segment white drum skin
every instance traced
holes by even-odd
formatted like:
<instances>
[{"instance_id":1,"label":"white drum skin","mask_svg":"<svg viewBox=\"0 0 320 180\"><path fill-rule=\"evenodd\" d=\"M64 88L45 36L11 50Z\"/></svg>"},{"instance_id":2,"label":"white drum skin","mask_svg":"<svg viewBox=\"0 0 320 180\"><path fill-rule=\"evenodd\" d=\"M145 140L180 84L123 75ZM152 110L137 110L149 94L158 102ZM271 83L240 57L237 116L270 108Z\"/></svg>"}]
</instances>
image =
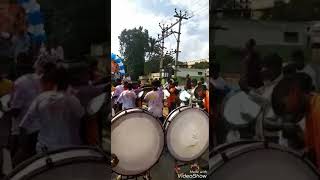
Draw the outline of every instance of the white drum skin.
<instances>
[{"instance_id":1,"label":"white drum skin","mask_svg":"<svg viewBox=\"0 0 320 180\"><path fill-rule=\"evenodd\" d=\"M116 155L120 162L112 170L121 175L131 176L138 175L145 172L155 165L159 159L162 153L164 146L164 133L161 125L159 121L150 114L143 110L139 109L131 109L120 112L112 119L111 132L111 153Z\"/></svg>"},{"instance_id":2,"label":"white drum skin","mask_svg":"<svg viewBox=\"0 0 320 180\"><path fill-rule=\"evenodd\" d=\"M168 115L164 125L166 132L166 141L168 149L170 153L175 159L183 162L187 162L195 160L205 153L208 148L209 144L209 118L207 113L200 109L188 106L178 108Z\"/></svg>"},{"instance_id":3,"label":"white drum skin","mask_svg":"<svg viewBox=\"0 0 320 180\"><path fill-rule=\"evenodd\" d=\"M87 110L87 111L89 115L93 115L97 113L101 108L105 102L106 97L106 93L104 93L92 99L88 105Z\"/></svg>"},{"instance_id":4,"label":"white drum skin","mask_svg":"<svg viewBox=\"0 0 320 180\"><path fill-rule=\"evenodd\" d=\"M48 153L48 155L38 155L34 158L26 161L15 169L4 179L9 180L44 180L42 179L51 180L62 180L66 179L71 180L88 180L92 179L101 180L105 180L111 173L110 168L110 160L108 160L102 152L92 148L80 147L82 148L69 148L64 150L60 150ZM47 162L48 157L51 159L52 165L48 165Z\"/></svg>"},{"instance_id":5,"label":"white drum skin","mask_svg":"<svg viewBox=\"0 0 320 180\"><path fill-rule=\"evenodd\" d=\"M248 124L248 121L242 117L242 113L248 115L252 118L257 118L258 115L261 109L261 107L257 104L251 100L250 100L248 95L241 91L239 91L234 93L227 96L225 101L223 104L223 113L222 111L225 120L229 123L233 125L244 125Z\"/></svg>"},{"instance_id":6,"label":"white drum skin","mask_svg":"<svg viewBox=\"0 0 320 180\"><path fill-rule=\"evenodd\" d=\"M252 142L233 146L223 149L218 150L220 153L211 157L209 162L210 166L210 180L249 180L253 179L266 180L284 180L288 179L293 180L318 180L320 176L316 169L307 161L303 159L299 154L284 148L270 143L268 147L264 147L264 143L260 142L252 143ZM221 152L228 160L227 161L223 160Z\"/></svg>"}]
</instances>

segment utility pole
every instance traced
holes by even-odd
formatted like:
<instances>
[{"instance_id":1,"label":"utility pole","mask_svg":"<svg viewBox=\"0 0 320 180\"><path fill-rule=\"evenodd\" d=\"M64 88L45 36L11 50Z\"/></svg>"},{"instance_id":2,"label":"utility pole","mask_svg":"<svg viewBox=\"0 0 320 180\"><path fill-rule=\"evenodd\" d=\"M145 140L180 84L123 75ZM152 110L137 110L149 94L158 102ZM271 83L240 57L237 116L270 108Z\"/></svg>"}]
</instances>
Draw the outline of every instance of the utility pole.
<instances>
[{"instance_id":1,"label":"utility pole","mask_svg":"<svg viewBox=\"0 0 320 180\"><path fill-rule=\"evenodd\" d=\"M174 77L177 78L177 73L178 69L177 65L179 56L180 38L181 32L181 26L182 20L188 20L189 18L187 13L186 11L183 15L181 10L180 9L179 14L175 8L175 13L177 13L173 16L177 18L178 18L179 26L178 32L177 45L176 53L175 66Z\"/></svg>"},{"instance_id":2,"label":"utility pole","mask_svg":"<svg viewBox=\"0 0 320 180\"><path fill-rule=\"evenodd\" d=\"M160 68L160 82L162 79L163 71L163 67L164 51L164 47L165 49L164 44L165 29L164 24L162 27L159 22L159 25L162 31L160 32L162 32L161 35L161 39L159 38L161 42L161 53Z\"/></svg>"},{"instance_id":3,"label":"utility pole","mask_svg":"<svg viewBox=\"0 0 320 180\"><path fill-rule=\"evenodd\" d=\"M189 19L187 12L184 13L180 10L179 14L175 8L175 13L174 17L178 18L177 21L169 26L165 26L163 23L162 26L159 22L159 26L161 29L161 38L159 34L158 36L158 40L155 42L159 43L160 41L161 45L161 51L160 70L160 80L162 80L163 70L164 70L163 68L164 52L165 49L164 44L164 40L171 35L176 33L178 34L177 43L177 48L175 51L176 55L175 66L175 78L177 74L177 64L179 56L179 48L180 40L181 28L181 24L182 20L186 20ZM173 27L178 24L179 24L179 31L177 32L172 30Z\"/></svg>"}]
</instances>

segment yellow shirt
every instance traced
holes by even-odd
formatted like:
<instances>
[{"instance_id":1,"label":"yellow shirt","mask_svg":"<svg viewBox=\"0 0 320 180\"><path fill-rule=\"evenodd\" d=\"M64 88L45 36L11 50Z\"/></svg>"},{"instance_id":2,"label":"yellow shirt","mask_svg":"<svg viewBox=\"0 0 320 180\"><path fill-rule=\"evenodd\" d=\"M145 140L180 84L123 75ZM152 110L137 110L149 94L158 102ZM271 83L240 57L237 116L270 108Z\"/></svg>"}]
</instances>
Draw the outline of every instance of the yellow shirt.
<instances>
[{"instance_id":1,"label":"yellow shirt","mask_svg":"<svg viewBox=\"0 0 320 180\"><path fill-rule=\"evenodd\" d=\"M1 80L0 81L0 97L10 93L13 87L13 83L9 80L5 79Z\"/></svg>"}]
</instances>

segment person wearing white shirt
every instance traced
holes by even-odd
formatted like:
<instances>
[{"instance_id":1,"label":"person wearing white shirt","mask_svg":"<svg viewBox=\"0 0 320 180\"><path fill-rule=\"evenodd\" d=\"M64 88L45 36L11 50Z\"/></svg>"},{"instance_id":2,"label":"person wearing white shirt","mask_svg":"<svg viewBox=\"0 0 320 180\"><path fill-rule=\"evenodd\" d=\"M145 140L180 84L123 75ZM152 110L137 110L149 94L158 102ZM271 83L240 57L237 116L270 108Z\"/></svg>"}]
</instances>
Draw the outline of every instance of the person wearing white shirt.
<instances>
[{"instance_id":1,"label":"person wearing white shirt","mask_svg":"<svg viewBox=\"0 0 320 180\"><path fill-rule=\"evenodd\" d=\"M144 101L148 103L148 111L161 121L163 124L163 92L161 88L159 88L160 84L159 81L156 80L152 82L153 88L153 90L147 93L144 98Z\"/></svg>"},{"instance_id":2,"label":"person wearing white shirt","mask_svg":"<svg viewBox=\"0 0 320 180\"><path fill-rule=\"evenodd\" d=\"M74 96L67 93L66 91L68 87L68 80L64 80L68 73L65 69L60 67L44 74L44 75L41 79L41 84L43 92L34 100L20 124L20 127L24 129L28 133L39 132L37 140L36 150L39 154L45 149L49 151L55 150L68 147L83 145L84 141L81 133L82 122L85 112L84 108L81 105L79 100Z\"/></svg>"},{"instance_id":3,"label":"person wearing white shirt","mask_svg":"<svg viewBox=\"0 0 320 180\"><path fill-rule=\"evenodd\" d=\"M265 111L263 121L264 119L263 125L264 123L263 131L265 138L266 138L271 141L277 143L279 142L279 140L281 121L275 114L273 111L271 104L271 98L274 87L278 84L283 77L282 72L282 58L277 54L270 54L265 57L262 64L262 71L261 73L263 78L264 84L264 86L258 90L260 94L261 97L260 97L262 101L260 101ZM261 125L263 124L256 124L261 126L257 128L262 128ZM263 132L259 132L257 133L261 133Z\"/></svg>"},{"instance_id":4,"label":"person wearing white shirt","mask_svg":"<svg viewBox=\"0 0 320 180\"><path fill-rule=\"evenodd\" d=\"M135 108L136 106L136 102L137 96L133 90L132 91L132 86L131 82L130 84L126 82L124 85L124 91L122 92L117 100L118 103L122 104L122 110L130 109L131 108Z\"/></svg>"},{"instance_id":5,"label":"person wearing white shirt","mask_svg":"<svg viewBox=\"0 0 320 180\"><path fill-rule=\"evenodd\" d=\"M11 151L13 155L17 151L18 143L18 138L20 134L20 130L19 125L23 118L27 112L32 102L41 92L40 83L40 79L43 73L50 70L56 65L48 61L46 56L43 56L37 60L34 66L36 73L23 75L14 82L14 88L11 94L10 107L11 108L10 113L12 116L11 138L10 141Z\"/></svg>"}]
</instances>

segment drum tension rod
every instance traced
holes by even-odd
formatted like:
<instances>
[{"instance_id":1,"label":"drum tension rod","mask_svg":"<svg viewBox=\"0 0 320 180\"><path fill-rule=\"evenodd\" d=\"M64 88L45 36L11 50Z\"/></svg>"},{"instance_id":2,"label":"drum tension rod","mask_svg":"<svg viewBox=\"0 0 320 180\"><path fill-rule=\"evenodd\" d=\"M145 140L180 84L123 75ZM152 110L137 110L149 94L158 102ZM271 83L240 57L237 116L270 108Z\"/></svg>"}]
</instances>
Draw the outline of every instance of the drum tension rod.
<instances>
[{"instance_id":1,"label":"drum tension rod","mask_svg":"<svg viewBox=\"0 0 320 180\"><path fill-rule=\"evenodd\" d=\"M49 155L48 152L48 148L46 147L42 147L41 149L43 153L46 158L46 165L50 167L53 167L53 163L52 159Z\"/></svg>"},{"instance_id":2,"label":"drum tension rod","mask_svg":"<svg viewBox=\"0 0 320 180\"><path fill-rule=\"evenodd\" d=\"M111 157L111 164L112 168L116 167L118 165L119 161L119 160L115 154L112 154Z\"/></svg>"},{"instance_id":3,"label":"drum tension rod","mask_svg":"<svg viewBox=\"0 0 320 180\"><path fill-rule=\"evenodd\" d=\"M229 160L229 159L226 154L225 152L221 152L220 155L224 162L230 161Z\"/></svg>"}]
</instances>

